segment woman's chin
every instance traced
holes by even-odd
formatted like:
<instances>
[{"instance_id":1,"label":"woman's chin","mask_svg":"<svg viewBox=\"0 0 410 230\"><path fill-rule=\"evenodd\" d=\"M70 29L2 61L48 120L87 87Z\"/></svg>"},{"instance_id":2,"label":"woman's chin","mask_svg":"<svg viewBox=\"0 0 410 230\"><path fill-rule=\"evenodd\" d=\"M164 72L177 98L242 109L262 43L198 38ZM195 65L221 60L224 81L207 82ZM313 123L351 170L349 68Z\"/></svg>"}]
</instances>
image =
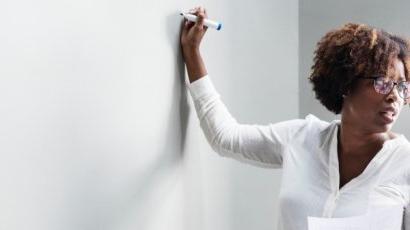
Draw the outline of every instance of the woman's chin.
<instances>
[{"instance_id":1,"label":"woman's chin","mask_svg":"<svg viewBox=\"0 0 410 230\"><path fill-rule=\"evenodd\" d=\"M390 123L383 123L379 124L377 128L377 132L383 133L386 132L390 131L392 129L394 122Z\"/></svg>"}]
</instances>

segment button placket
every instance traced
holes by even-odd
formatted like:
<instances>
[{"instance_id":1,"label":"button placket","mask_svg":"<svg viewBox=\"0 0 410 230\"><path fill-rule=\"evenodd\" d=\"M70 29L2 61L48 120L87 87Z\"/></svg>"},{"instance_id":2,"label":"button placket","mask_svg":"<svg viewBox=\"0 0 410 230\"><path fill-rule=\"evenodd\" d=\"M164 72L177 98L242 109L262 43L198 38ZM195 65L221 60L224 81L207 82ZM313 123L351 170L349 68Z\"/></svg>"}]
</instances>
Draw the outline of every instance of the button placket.
<instances>
[{"instance_id":1,"label":"button placket","mask_svg":"<svg viewBox=\"0 0 410 230\"><path fill-rule=\"evenodd\" d=\"M339 198L339 193L337 190L336 193L333 194L333 200L332 205L328 214L329 218L330 217L332 216L337 204L337 202Z\"/></svg>"},{"instance_id":2,"label":"button placket","mask_svg":"<svg viewBox=\"0 0 410 230\"><path fill-rule=\"evenodd\" d=\"M338 191L336 191L334 197L336 202L338 200L340 196L340 192Z\"/></svg>"},{"instance_id":3,"label":"button placket","mask_svg":"<svg viewBox=\"0 0 410 230\"><path fill-rule=\"evenodd\" d=\"M323 217L327 217L328 218L332 217L334 211L336 207L338 199L339 199L340 195L339 191L336 191L329 194L329 197L327 201L326 206L323 213Z\"/></svg>"}]
</instances>

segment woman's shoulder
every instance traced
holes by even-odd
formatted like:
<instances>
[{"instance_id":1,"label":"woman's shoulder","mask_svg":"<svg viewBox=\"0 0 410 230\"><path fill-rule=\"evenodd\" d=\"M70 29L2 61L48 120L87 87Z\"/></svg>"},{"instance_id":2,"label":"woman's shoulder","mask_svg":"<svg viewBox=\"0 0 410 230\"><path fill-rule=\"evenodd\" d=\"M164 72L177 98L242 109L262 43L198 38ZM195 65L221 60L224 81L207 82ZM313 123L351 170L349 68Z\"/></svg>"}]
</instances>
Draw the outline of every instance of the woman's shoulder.
<instances>
[{"instance_id":1,"label":"woman's shoulder","mask_svg":"<svg viewBox=\"0 0 410 230\"><path fill-rule=\"evenodd\" d=\"M316 116L312 114L309 114L302 118L291 119L280 122L278 123L287 123L291 124L293 123L297 124L310 123L310 124L326 126L330 124L330 122L323 120L322 120Z\"/></svg>"},{"instance_id":2,"label":"woman's shoulder","mask_svg":"<svg viewBox=\"0 0 410 230\"><path fill-rule=\"evenodd\" d=\"M398 133L391 133L390 131L389 136L390 134L391 139L387 140L384 144L389 150L395 152L395 155L401 159L400 161L403 162L409 162L410 164L410 143L406 137L402 134Z\"/></svg>"},{"instance_id":3,"label":"woman's shoulder","mask_svg":"<svg viewBox=\"0 0 410 230\"><path fill-rule=\"evenodd\" d=\"M410 147L410 143L404 134L391 131L390 130L387 134L387 140L388 142L399 143L408 147Z\"/></svg>"},{"instance_id":4,"label":"woman's shoulder","mask_svg":"<svg viewBox=\"0 0 410 230\"><path fill-rule=\"evenodd\" d=\"M274 130L288 130L284 132L290 132L294 137L298 136L302 136L309 135L310 137L321 136L321 134L325 134L333 128L337 121L328 122L320 119L316 116L312 114L307 114L304 118L294 119L284 121L273 124Z\"/></svg>"},{"instance_id":5,"label":"woman's shoulder","mask_svg":"<svg viewBox=\"0 0 410 230\"><path fill-rule=\"evenodd\" d=\"M317 116L313 114L309 114L305 116L305 119L311 122L313 122L324 125L328 125L330 122L323 120L317 117Z\"/></svg>"},{"instance_id":6,"label":"woman's shoulder","mask_svg":"<svg viewBox=\"0 0 410 230\"><path fill-rule=\"evenodd\" d=\"M320 146L321 146L330 141L333 133L337 130L339 123L340 125L340 120L336 119L329 121L323 120L312 114L308 114L305 118L305 119L308 123L307 129L308 139L312 141L316 140Z\"/></svg>"},{"instance_id":7,"label":"woman's shoulder","mask_svg":"<svg viewBox=\"0 0 410 230\"><path fill-rule=\"evenodd\" d=\"M410 154L410 143L409 141L404 134L396 133L395 134L395 135L392 140L392 142L393 142L398 145L402 146L406 149L409 154Z\"/></svg>"},{"instance_id":8,"label":"woman's shoulder","mask_svg":"<svg viewBox=\"0 0 410 230\"><path fill-rule=\"evenodd\" d=\"M332 127L336 125L341 122L339 120L335 120L328 122L330 121L323 120L312 114L307 114L304 119L309 126L309 128L314 129L319 131L323 131Z\"/></svg>"}]
</instances>

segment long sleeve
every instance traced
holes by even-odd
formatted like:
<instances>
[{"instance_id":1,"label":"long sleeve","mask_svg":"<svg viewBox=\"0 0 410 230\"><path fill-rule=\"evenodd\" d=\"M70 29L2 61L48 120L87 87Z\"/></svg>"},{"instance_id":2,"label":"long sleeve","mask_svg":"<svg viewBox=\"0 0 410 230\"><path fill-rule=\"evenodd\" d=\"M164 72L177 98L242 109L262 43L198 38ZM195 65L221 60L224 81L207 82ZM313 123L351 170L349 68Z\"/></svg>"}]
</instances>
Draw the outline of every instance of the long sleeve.
<instances>
[{"instance_id":1,"label":"long sleeve","mask_svg":"<svg viewBox=\"0 0 410 230\"><path fill-rule=\"evenodd\" d=\"M201 127L207 140L215 152L222 156L228 157L257 166L267 168L282 168L285 147L294 134L305 122L305 120L293 120L267 125L257 125L239 124L236 120L230 113L222 101L209 76L207 75L187 85L194 102L194 104Z\"/></svg>"}]
</instances>

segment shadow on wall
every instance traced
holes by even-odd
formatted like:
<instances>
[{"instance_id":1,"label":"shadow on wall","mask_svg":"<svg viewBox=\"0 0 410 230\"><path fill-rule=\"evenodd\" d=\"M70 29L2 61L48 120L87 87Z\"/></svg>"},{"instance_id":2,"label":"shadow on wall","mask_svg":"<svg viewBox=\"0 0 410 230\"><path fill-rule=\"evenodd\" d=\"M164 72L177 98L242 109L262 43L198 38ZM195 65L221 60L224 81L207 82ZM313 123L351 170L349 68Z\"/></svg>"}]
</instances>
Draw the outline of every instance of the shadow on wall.
<instances>
[{"instance_id":1,"label":"shadow on wall","mask_svg":"<svg viewBox=\"0 0 410 230\"><path fill-rule=\"evenodd\" d=\"M175 58L173 76L175 77L172 93L175 97L167 100L172 100L172 106L168 116L168 126L164 131L166 143L157 143L163 145L163 149L158 153L151 153L158 155L157 159L152 165L148 166L144 172L140 172L132 178L141 178L138 180L129 182L127 187L132 195L126 198L108 215L112 220L108 229L125 229L132 228L137 223L139 229L144 230L149 229L160 220L156 219L156 213L149 213L148 210L159 210L156 212L161 212L161 205L165 204L168 198L172 198L169 192L175 190L177 185L181 179L179 169L184 155L189 112L189 105L187 99L187 91L185 85L185 69L182 55L180 47L180 32L183 24L179 22L181 18L177 12L166 17L165 20L167 39Z\"/></svg>"}]
</instances>

